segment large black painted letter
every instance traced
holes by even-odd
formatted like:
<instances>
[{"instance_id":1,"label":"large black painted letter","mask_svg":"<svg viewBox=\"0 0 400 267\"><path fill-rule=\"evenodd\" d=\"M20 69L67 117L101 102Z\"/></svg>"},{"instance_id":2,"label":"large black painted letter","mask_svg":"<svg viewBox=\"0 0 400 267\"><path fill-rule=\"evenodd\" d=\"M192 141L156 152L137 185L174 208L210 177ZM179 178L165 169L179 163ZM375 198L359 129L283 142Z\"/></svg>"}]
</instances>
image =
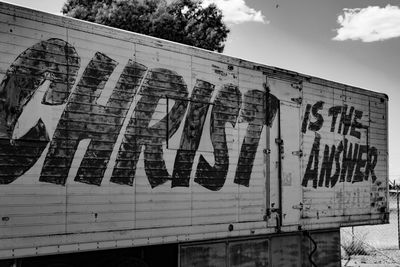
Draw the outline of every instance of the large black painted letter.
<instances>
[{"instance_id":1,"label":"large black painted letter","mask_svg":"<svg viewBox=\"0 0 400 267\"><path fill-rule=\"evenodd\" d=\"M152 70L147 74L146 79L140 93L142 96L135 108L134 113L127 127L125 135L119 150L112 176L111 181L120 184L133 185L136 170L136 166L143 146L145 146L144 152L145 172L152 188L162 184L171 179L171 177L168 173L163 156L163 143L173 136L179 127L187 108L187 98L188 94L187 87L182 77L172 70L158 68ZM175 102L171 110L159 121L153 125L149 126L154 113L159 102L163 97L167 101L174 100Z\"/></svg>"},{"instance_id":2,"label":"large black painted letter","mask_svg":"<svg viewBox=\"0 0 400 267\"><path fill-rule=\"evenodd\" d=\"M213 84L201 80L197 80L191 96L191 101L185 123L180 143L180 148L176 155L173 174L172 187L189 187L190 175L192 168L195 155L199 145L204 124L210 103L210 100L215 87Z\"/></svg>"},{"instance_id":3,"label":"large black painted letter","mask_svg":"<svg viewBox=\"0 0 400 267\"><path fill-rule=\"evenodd\" d=\"M12 136L17 122L24 109L28 103L33 97L37 90L46 80L50 80L50 84L46 91L42 100L42 104L47 105L60 105L66 102L70 94L72 86L74 85L77 73L80 66L80 59L74 47L62 40L58 39L51 39L39 42L21 53L7 71L5 77L0 85L0 184L8 184L12 182L32 167L41 155L50 140L46 127L40 118L32 128L23 136L17 140L12 140Z\"/></svg>"},{"instance_id":4,"label":"large black painted letter","mask_svg":"<svg viewBox=\"0 0 400 267\"><path fill-rule=\"evenodd\" d=\"M80 141L84 139L91 139L76 175L75 181L97 185L101 184L110 157L128 110L132 102L144 73L145 67L130 60L125 67L106 104L102 105L97 103L107 81L118 63L102 53L97 52L86 68L81 79L71 97L59 122L42 170L40 181L49 182L59 184L65 184L71 164Z\"/></svg>"},{"instance_id":5,"label":"large black painted letter","mask_svg":"<svg viewBox=\"0 0 400 267\"><path fill-rule=\"evenodd\" d=\"M249 187L250 178L252 171L253 165L257 150L260 138L264 125L271 126L277 112L279 105L279 101L273 94L266 95L265 92L257 90L250 90L245 93L243 103L243 107L241 111L241 119L245 122L249 122L247 129L241 148L234 181L237 184Z\"/></svg>"},{"instance_id":6,"label":"large black painted letter","mask_svg":"<svg viewBox=\"0 0 400 267\"><path fill-rule=\"evenodd\" d=\"M210 128L211 140L214 150L215 165L212 168L201 154L197 168L195 181L206 188L215 191L221 190L225 182L229 166L229 156L225 133L225 125L227 122L231 123L233 127L235 126L241 104L241 94L237 86L231 85L225 85L218 93L214 102L211 115L211 124Z\"/></svg>"}]
</instances>

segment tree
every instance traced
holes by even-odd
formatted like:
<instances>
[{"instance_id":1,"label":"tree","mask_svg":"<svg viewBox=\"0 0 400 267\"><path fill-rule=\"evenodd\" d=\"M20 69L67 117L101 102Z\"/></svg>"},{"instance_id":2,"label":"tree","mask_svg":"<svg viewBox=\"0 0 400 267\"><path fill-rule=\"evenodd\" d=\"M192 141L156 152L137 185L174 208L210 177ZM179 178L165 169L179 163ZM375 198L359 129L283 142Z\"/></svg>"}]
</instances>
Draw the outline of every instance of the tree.
<instances>
[{"instance_id":1,"label":"tree","mask_svg":"<svg viewBox=\"0 0 400 267\"><path fill-rule=\"evenodd\" d=\"M62 11L65 15L84 20L152 36L169 40L213 51L222 52L229 30L222 20L223 16L221 11L213 4L203 8L201 0L176 0L170 3L165 0L67 0L63 7Z\"/></svg>"}]
</instances>

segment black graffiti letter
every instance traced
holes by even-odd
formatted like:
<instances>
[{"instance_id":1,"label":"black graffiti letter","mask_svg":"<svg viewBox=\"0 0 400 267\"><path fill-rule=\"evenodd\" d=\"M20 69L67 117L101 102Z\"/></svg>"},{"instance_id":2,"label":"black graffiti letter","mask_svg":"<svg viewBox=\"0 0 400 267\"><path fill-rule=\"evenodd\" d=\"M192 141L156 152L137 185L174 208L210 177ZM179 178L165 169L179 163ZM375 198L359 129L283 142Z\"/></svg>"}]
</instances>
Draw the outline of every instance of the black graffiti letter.
<instances>
[{"instance_id":1,"label":"black graffiti letter","mask_svg":"<svg viewBox=\"0 0 400 267\"><path fill-rule=\"evenodd\" d=\"M137 90L137 86L144 71L144 67L131 61L127 65L122 73L120 78L105 106L97 103L106 83L118 63L102 53L97 52L89 63L84 72L64 111L55 131L41 174L40 181L61 184L65 184L75 153L81 140L91 139L76 175L75 181L91 184L100 185L115 143L129 107Z\"/></svg>"},{"instance_id":2,"label":"black graffiti letter","mask_svg":"<svg viewBox=\"0 0 400 267\"><path fill-rule=\"evenodd\" d=\"M341 165L340 162L340 156L343 151L344 147L343 146L343 142L341 141L337 147L334 158L335 160L336 170L333 176L328 179L331 181L326 180L325 186L328 187L329 187L329 183L330 181L330 186L333 187L335 186L339 178Z\"/></svg>"},{"instance_id":3,"label":"black graffiti letter","mask_svg":"<svg viewBox=\"0 0 400 267\"><path fill-rule=\"evenodd\" d=\"M374 147L370 147L372 148L369 148L367 161L365 171L364 180L368 180L369 174L371 174L373 184L375 182L377 178L374 170L377 164L378 154L378 150Z\"/></svg>"},{"instance_id":4,"label":"black graffiti letter","mask_svg":"<svg viewBox=\"0 0 400 267\"><path fill-rule=\"evenodd\" d=\"M37 92L39 87L48 79L50 84L45 93L41 103L45 105L60 105L66 102L76 78L77 73L80 66L80 59L74 47L62 40L58 39L51 39L39 42L21 53L7 71L3 80L0 85L0 166L0 184L9 184L15 180L33 166L40 156L50 140L45 126L41 118L33 122L20 122L23 123L32 123L32 128L23 136L16 140L12 139L15 126L22 113ZM41 109L38 106L36 110Z\"/></svg>"},{"instance_id":5,"label":"black graffiti letter","mask_svg":"<svg viewBox=\"0 0 400 267\"><path fill-rule=\"evenodd\" d=\"M340 122L338 130L338 133L341 133L342 128L342 124L344 126L342 135L347 135L349 129L351 125L351 119L353 115L354 109L354 107L351 107L348 115L347 112L347 105L344 105L342 109Z\"/></svg>"},{"instance_id":6,"label":"black graffiti letter","mask_svg":"<svg viewBox=\"0 0 400 267\"><path fill-rule=\"evenodd\" d=\"M188 94L187 87L182 77L175 72L167 69L159 68L154 68L147 75L143 86L140 92L141 97L134 110L133 116L130 120L118 153L115 166L112 174L111 181L118 184L133 185L137 163L144 145L144 155L145 171L149 182L152 188L162 184L171 179L166 168L165 162L163 158L163 142L173 136L179 127L187 108L187 98ZM163 97L167 101L174 100L175 102L170 111L159 121L150 127L150 124L159 102Z\"/></svg>"},{"instance_id":7,"label":"black graffiti letter","mask_svg":"<svg viewBox=\"0 0 400 267\"><path fill-rule=\"evenodd\" d=\"M352 183L358 182L362 182L364 177L364 175L361 171L361 168L364 168L366 165L367 159L365 159L363 159L363 154L367 155L366 156L366 158L369 156L367 154L368 150L368 146L366 145L360 145L359 148L357 160L356 167Z\"/></svg>"},{"instance_id":8,"label":"black graffiti letter","mask_svg":"<svg viewBox=\"0 0 400 267\"><path fill-rule=\"evenodd\" d=\"M323 156L323 160L320 173L318 186L322 188L324 179L325 177L325 187L329 187L331 180L337 180L337 177L335 177L336 173L332 178L331 175L332 165L333 165L336 147L332 145L330 154L329 152L329 146L325 145L324 155Z\"/></svg>"},{"instance_id":9,"label":"black graffiti letter","mask_svg":"<svg viewBox=\"0 0 400 267\"><path fill-rule=\"evenodd\" d=\"M234 183L248 187L252 171L253 165L264 124L271 126L277 112L279 105L279 100L274 96L270 94L266 97L264 92L257 90L250 90L245 93L243 101L243 106L240 119L249 123L246 132L241 148L234 181Z\"/></svg>"},{"instance_id":10,"label":"black graffiti letter","mask_svg":"<svg viewBox=\"0 0 400 267\"><path fill-rule=\"evenodd\" d=\"M351 182L355 165L357 161L358 152L359 146L359 144L355 144L354 147L354 152L353 149L353 145L351 142L349 147L348 145L348 141L345 137L344 142L344 149L343 154L342 167L340 179L341 182L345 181L345 176L347 182ZM347 175L346 177L346 173L347 171Z\"/></svg>"},{"instance_id":11,"label":"black graffiti letter","mask_svg":"<svg viewBox=\"0 0 400 267\"><path fill-rule=\"evenodd\" d=\"M319 131L321 128L324 122L324 119L322 115L318 113L318 111L323 109L324 102L323 101L319 101L315 103L312 108L312 113L316 120L315 122L310 122L309 127L308 129L312 131Z\"/></svg>"},{"instance_id":12,"label":"black graffiti letter","mask_svg":"<svg viewBox=\"0 0 400 267\"><path fill-rule=\"evenodd\" d=\"M334 106L330 108L329 107L329 111L328 115L331 116L332 116L331 129L331 130L329 131L334 132L338 115L338 114L342 112L342 106Z\"/></svg>"},{"instance_id":13,"label":"black graffiti letter","mask_svg":"<svg viewBox=\"0 0 400 267\"><path fill-rule=\"evenodd\" d=\"M189 108L184 127L180 143L180 147L176 155L173 174L172 187L189 187L190 175L192 168L195 155L199 145L204 124L210 103L209 103L215 87L213 84L201 80L197 80L191 98Z\"/></svg>"},{"instance_id":14,"label":"black graffiti letter","mask_svg":"<svg viewBox=\"0 0 400 267\"><path fill-rule=\"evenodd\" d=\"M358 120L361 119L363 112L358 110L355 110L354 113L354 117L353 122L351 126L350 135L355 137L359 139L360 139L361 135L361 133L355 129L366 128L366 127L361 124Z\"/></svg>"},{"instance_id":15,"label":"black graffiti letter","mask_svg":"<svg viewBox=\"0 0 400 267\"><path fill-rule=\"evenodd\" d=\"M304 116L302 123L302 133L306 133L307 129L307 127L309 119L310 111L312 106L311 104L307 104L305 111Z\"/></svg>"},{"instance_id":16,"label":"black graffiti letter","mask_svg":"<svg viewBox=\"0 0 400 267\"><path fill-rule=\"evenodd\" d=\"M211 124L210 128L211 140L214 150L215 166L212 168L201 154L197 168L195 181L206 188L215 191L220 190L224 185L229 166L229 158L225 132L225 124L228 122L235 126L241 104L241 94L237 86L229 85L225 86L219 91L213 106L211 116Z\"/></svg>"},{"instance_id":17,"label":"black graffiti letter","mask_svg":"<svg viewBox=\"0 0 400 267\"><path fill-rule=\"evenodd\" d=\"M315 132L315 136L313 145L310 154L309 159L303 179L302 184L303 187L307 187L309 179L313 181L313 187L317 189L318 177L318 167L319 161L320 141L321 137L319 133ZM311 170L313 164L314 168L312 169Z\"/></svg>"}]
</instances>

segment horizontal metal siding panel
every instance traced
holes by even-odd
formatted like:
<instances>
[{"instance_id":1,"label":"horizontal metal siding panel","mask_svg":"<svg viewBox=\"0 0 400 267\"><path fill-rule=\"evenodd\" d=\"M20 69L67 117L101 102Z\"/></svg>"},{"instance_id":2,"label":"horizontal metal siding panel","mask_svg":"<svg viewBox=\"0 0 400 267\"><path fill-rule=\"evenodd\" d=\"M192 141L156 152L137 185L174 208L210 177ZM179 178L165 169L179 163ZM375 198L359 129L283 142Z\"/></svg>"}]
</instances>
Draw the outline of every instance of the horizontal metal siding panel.
<instances>
[{"instance_id":1,"label":"horizontal metal siding panel","mask_svg":"<svg viewBox=\"0 0 400 267\"><path fill-rule=\"evenodd\" d=\"M240 222L245 221L262 221L268 207L266 207L267 200L266 199L270 197L266 190L266 179L270 179L270 176L266 174L266 158L264 153L268 147L266 141L267 131L270 131L269 127L266 122L268 114L264 111L259 118L262 122L261 129L258 129L259 133L253 133L259 138L254 157L249 184L249 187L239 186L238 191L239 198L238 201L238 219ZM259 95L266 97L267 90L265 82L265 76L260 72L248 69L241 67L243 68L239 68L239 88L243 91L242 102L242 107L247 105L246 100L254 104L257 103L256 110L265 110L266 108L265 103L259 101L259 100L246 97L250 92L258 92ZM239 123L238 132L239 138L241 141L246 134L244 127ZM246 114L246 109L242 108L241 112L242 116ZM241 165L237 165L237 169L241 169ZM253 124L256 120L255 118Z\"/></svg>"},{"instance_id":2,"label":"horizontal metal siding panel","mask_svg":"<svg viewBox=\"0 0 400 267\"><path fill-rule=\"evenodd\" d=\"M30 38L30 43L34 43L31 41L40 41L44 39L47 35L51 35L54 38L66 38L66 28L61 25L50 25L46 22L41 22L29 19L21 18L16 18L15 16L2 13L0 13L0 17L5 26L0 30L0 34L1 33L8 35L10 39L16 38L20 37L26 39Z\"/></svg>"},{"instance_id":3,"label":"horizontal metal siding panel","mask_svg":"<svg viewBox=\"0 0 400 267\"><path fill-rule=\"evenodd\" d=\"M37 177L40 173L40 168L32 167L25 174L23 178L17 180L12 184L0 186L0 196L1 201L0 210L2 221L0 228L0 235L2 238L13 237L21 237L60 234L65 233L66 194L65 188L46 184L39 184ZM32 43L37 41L31 30L19 25L7 25L10 27L0 27L2 29L10 29L9 31L1 32L2 46L6 45L10 48L6 52L6 56L2 49L1 56L0 72L2 80L5 74L9 71L10 64ZM27 105L29 111L20 115L33 121L26 124L30 125L18 125L14 130L14 135L16 139L20 138L22 134L26 134L27 127L34 126L35 120L29 113L36 113L40 109ZM10 170L17 169L22 166L17 164L18 160L14 162L12 160L6 161L3 160L1 166L2 170ZM11 152L3 149L1 155L3 157L18 159L20 155L19 151L11 150ZM47 121L51 121L57 118L51 113L43 115ZM41 87L37 94L32 97L33 101L43 95L43 90ZM30 144L26 144L18 148L23 152ZM13 34L21 34L26 35L22 38ZM21 68L30 68L26 64ZM53 53L54 58L59 55ZM23 158L30 155L23 155ZM3 176L2 179L9 179ZM14 45L11 45L14 41L16 41ZM52 131L50 126L48 131ZM6 136L2 136L3 141ZM3 16L2 19L8 19ZM16 44L24 44L20 46ZM55 110L59 110L58 106Z\"/></svg>"},{"instance_id":4,"label":"horizontal metal siding panel","mask_svg":"<svg viewBox=\"0 0 400 267\"><path fill-rule=\"evenodd\" d=\"M90 209L90 202L99 203L107 203L104 196L100 196L98 199L89 193L90 198L85 200L86 195L82 196L68 193L68 201L66 197L66 188L62 187L58 187L56 194L52 195L50 193L55 186L28 187L24 185L14 185L4 189L9 190L14 187L16 193L7 198L3 196L4 203L13 203L3 212L12 211L8 224L2 227L2 236L31 236L48 234L61 234L69 231L68 226L80 221L91 223L91 218L85 218L85 216L93 215ZM47 27L47 24L30 23L27 21L20 21L23 27L13 25L12 29L13 35L13 43L27 43L34 43L44 38L56 37L64 39L66 35L59 35L58 32L66 32L66 29L52 27ZM37 179L40 175L40 167L31 170L29 175L24 175L24 183L28 178ZM77 203L82 210L80 215L75 210L70 211L67 203L72 197L72 203ZM112 213L105 219L119 218L121 221L129 219L124 219L120 212L111 209ZM86 231L90 231L92 227L79 227L71 230ZM104 211L98 219L100 222L108 215ZM26 24L40 30L24 28ZM108 230L112 224L108 223L108 225L100 230ZM77 130L80 128L85 128L85 124L77 125ZM81 148L76 152L81 154L85 151ZM25 212L28 207L35 212ZM68 130L73 130L73 124L71 123ZM85 95L81 95L81 100L85 101ZM14 58L22 51L16 51ZM128 216L132 216L133 212L129 212ZM114 47L109 52L116 51ZM25 205L21 208L15 205ZM116 207L120 200L117 199ZM57 117L53 122L57 123ZM55 109L62 111L59 107ZM89 42L86 45L90 47ZM55 124L51 127L55 128ZM99 130L95 128L93 131ZM130 230L133 227L129 226ZM67 216L69 213L73 214Z\"/></svg>"},{"instance_id":5,"label":"horizontal metal siding panel","mask_svg":"<svg viewBox=\"0 0 400 267\"><path fill-rule=\"evenodd\" d=\"M134 226L134 222L135 216L134 207L133 188L123 188L116 186L104 186L100 192L93 192L93 188L86 186L71 186L68 191L67 230L68 233L98 231L107 231L111 229L132 229Z\"/></svg>"},{"instance_id":6,"label":"horizontal metal siding panel","mask_svg":"<svg viewBox=\"0 0 400 267\"><path fill-rule=\"evenodd\" d=\"M22 184L18 185L10 185L7 187L0 187L1 203L0 211L2 218L2 222L0 226L0 235L2 238L13 237L36 236L46 234L61 234L65 232L65 211L66 205L65 192L65 188L58 188L53 186L43 185L27 185Z\"/></svg>"},{"instance_id":7,"label":"horizontal metal siding panel","mask_svg":"<svg viewBox=\"0 0 400 267\"><path fill-rule=\"evenodd\" d=\"M375 146L378 150L379 158L378 163L375 167L375 172L381 179L386 180L387 170L385 166L387 159L379 154L386 154L386 138L387 131L384 118L377 123L372 118L377 118L386 115L385 106L371 108L376 102L371 101L369 96L358 92L348 88L344 90L331 88L323 88L323 85L307 84L303 89L304 105L309 104L313 104L317 101L324 101L323 108L317 112L325 119L321 128L317 132L322 136L319 155L319 169L324 160L323 155L324 147L324 143L336 146L346 138L351 142L363 144L369 144L370 147ZM382 211L371 206L371 204L375 205L376 199L371 198L375 191L371 181L371 173L367 182L353 184L346 182L340 182L340 178L335 187L331 188L304 189L303 193L305 208L303 211L303 217L312 219L316 223L323 217L327 217L338 216L344 220L346 215L358 215L374 213L381 213ZM348 135L351 129L350 128L346 136L343 136L343 130L338 134L338 124L341 115L339 114L335 126L335 132L331 132L331 124L332 114L327 113L327 109L333 106L341 106L346 105L350 107L354 106L356 110L362 111L362 117L357 120L362 124L368 126L368 135L366 130L358 129L361 134L361 140ZM303 136L303 146L310 148L313 144L315 140L315 135L307 134ZM309 156L306 149L303 160L303 172L307 167L307 160ZM331 176L335 171L335 163L333 164ZM342 155L340 161L342 166ZM382 184L378 180L377 184ZM382 201L379 205L384 205ZM318 176L318 180L322 177ZM365 170L365 167L360 170Z\"/></svg>"},{"instance_id":8,"label":"horizontal metal siding panel","mask_svg":"<svg viewBox=\"0 0 400 267\"><path fill-rule=\"evenodd\" d=\"M81 51L79 54L83 61L90 59L90 56L94 54L94 52L99 52L103 53L112 58L116 60L124 58L124 55L126 61L130 58L133 58L135 54L135 44L128 40L114 39L107 38L107 37L95 34L89 34L81 31L68 28L65 28L68 34L67 38L69 43L74 46L77 50ZM120 61L120 63L126 62L125 61Z\"/></svg>"},{"instance_id":9,"label":"horizontal metal siding panel","mask_svg":"<svg viewBox=\"0 0 400 267\"><path fill-rule=\"evenodd\" d=\"M188 90L191 90L193 85L191 83L191 55L180 54L175 52L167 51L161 48L155 48L139 44L135 44L135 54L132 54L135 58L136 61L141 63L151 68L163 68L172 70L176 72L182 76L188 87Z\"/></svg>"},{"instance_id":10,"label":"horizontal metal siding panel","mask_svg":"<svg viewBox=\"0 0 400 267\"><path fill-rule=\"evenodd\" d=\"M10 227L6 227L0 230L2 238L12 238L14 239L32 237L37 237L45 235L47 236L52 235L65 234L65 223L63 222L58 223L54 222L55 223L38 224L20 225L22 226L14 225ZM24 246L23 242L18 245L13 246L15 249ZM12 255L7 255L8 258Z\"/></svg>"},{"instance_id":11,"label":"horizontal metal siding panel","mask_svg":"<svg viewBox=\"0 0 400 267\"><path fill-rule=\"evenodd\" d=\"M172 223L170 215L159 213L159 209L158 205L160 201L164 201L165 210L170 210L172 214L177 213L174 203L178 203L182 210L186 210L185 215L180 215L175 219L182 224L190 224L190 201L183 205L178 201L187 201L189 194L185 193L177 193L172 199L170 194L163 193L172 190L167 189L159 194L153 193L148 189L150 186L145 172L143 154L140 157L136 167L136 173L133 186L135 187L135 205L137 205L136 216L136 228L148 228L153 226L165 226ZM148 94L145 89L147 85L154 84L159 92L165 92L169 90L168 84L156 80L158 73L162 74L162 70L152 68L166 68L176 70L176 77L183 77L179 86L185 87L188 91L191 85L190 78L190 57L186 56L182 56L177 53L162 51L157 50L143 46L135 45L135 59L150 68L145 80L143 84L144 86L139 93L135 106L135 112L146 114L146 104L144 99ZM167 103L171 108L175 100L167 100L163 97L158 104L149 123L149 127L153 126L162 118L167 114ZM180 128L175 136L175 141L169 142L167 151L163 149L165 163L169 174L171 175L175 156L175 152L168 150L174 147L178 149L179 136ZM132 138L137 137L149 139L153 138L152 134L157 135L159 139L167 136L166 123L158 125L162 128L156 133L151 133L146 135L143 127L143 135L134 134L138 129L128 127L125 136ZM176 56L176 66L171 67L167 62ZM157 158L161 156L155 149L152 153L151 158ZM138 103L143 103L142 107L138 109ZM125 161L125 158L120 158L121 163ZM151 163L152 159L149 158L146 160ZM151 211L153 215L146 214ZM121 169L121 175L125 170ZM152 170L157 172L157 168ZM168 183L169 188L172 185ZM128 158L125 162L129 162Z\"/></svg>"}]
</instances>

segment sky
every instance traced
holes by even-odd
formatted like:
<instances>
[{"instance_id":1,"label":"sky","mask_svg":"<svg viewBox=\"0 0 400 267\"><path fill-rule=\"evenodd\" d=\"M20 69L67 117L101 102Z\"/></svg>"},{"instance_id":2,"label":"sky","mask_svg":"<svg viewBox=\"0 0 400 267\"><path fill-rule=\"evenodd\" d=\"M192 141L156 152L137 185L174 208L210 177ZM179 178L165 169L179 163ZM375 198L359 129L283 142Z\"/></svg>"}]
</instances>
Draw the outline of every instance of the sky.
<instances>
[{"instance_id":1,"label":"sky","mask_svg":"<svg viewBox=\"0 0 400 267\"><path fill-rule=\"evenodd\" d=\"M204 4L215 3L223 12L225 21L231 30L225 47L224 54L301 73L384 93L389 96L389 179L400 181L400 149L400 139L397 135L400 131L400 123L397 119L400 113L400 81L400 1L378 0L309 0L294 1L290 0L203 0ZM59 14L65 0L5 0L7 2L52 13Z\"/></svg>"}]
</instances>

